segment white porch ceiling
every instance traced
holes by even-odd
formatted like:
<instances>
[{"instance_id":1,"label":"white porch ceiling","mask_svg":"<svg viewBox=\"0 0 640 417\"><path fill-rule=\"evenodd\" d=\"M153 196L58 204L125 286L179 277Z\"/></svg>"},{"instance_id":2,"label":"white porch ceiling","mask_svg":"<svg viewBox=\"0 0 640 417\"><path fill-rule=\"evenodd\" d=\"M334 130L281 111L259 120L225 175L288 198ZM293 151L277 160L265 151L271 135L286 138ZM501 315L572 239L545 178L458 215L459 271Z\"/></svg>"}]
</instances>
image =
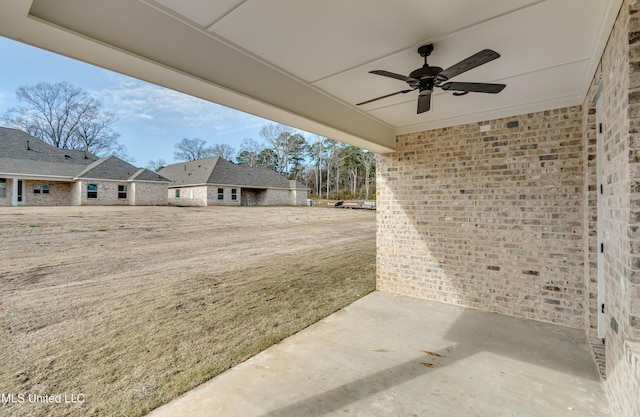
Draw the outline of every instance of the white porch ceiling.
<instances>
[{"instance_id":1,"label":"white porch ceiling","mask_svg":"<svg viewBox=\"0 0 640 417\"><path fill-rule=\"evenodd\" d=\"M231 0L3 0L0 4L0 34L24 42L315 133L380 152L389 152L395 147L395 134L417 131L579 104L586 94L622 0ZM457 98L450 92L435 90L430 112L416 115L417 92L390 97L359 107L356 103L407 88L404 82L369 74L372 69L385 70L407 75L424 62L415 50L427 42L435 45L428 63L446 68L487 47L501 54L500 58L452 79L456 81L502 83L508 86L498 95L473 93Z\"/></svg>"}]
</instances>

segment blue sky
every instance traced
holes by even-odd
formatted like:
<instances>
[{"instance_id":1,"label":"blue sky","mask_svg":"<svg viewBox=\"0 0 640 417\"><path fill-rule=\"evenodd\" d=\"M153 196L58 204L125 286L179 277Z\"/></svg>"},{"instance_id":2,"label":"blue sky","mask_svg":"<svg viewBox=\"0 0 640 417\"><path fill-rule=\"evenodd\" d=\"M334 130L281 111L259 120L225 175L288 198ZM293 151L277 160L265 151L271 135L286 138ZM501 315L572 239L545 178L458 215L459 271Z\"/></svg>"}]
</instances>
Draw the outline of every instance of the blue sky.
<instances>
[{"instance_id":1,"label":"blue sky","mask_svg":"<svg viewBox=\"0 0 640 417\"><path fill-rule=\"evenodd\" d=\"M121 135L120 142L125 145L135 165L145 167L150 160L163 159L169 163L173 162L174 145L184 138L199 138L211 145L215 143L226 143L238 150L243 139L250 138L262 142L259 130L270 121L161 87L4 38L0 36L0 56L4 57L0 72L0 116L5 114L8 109L19 105L14 93L20 85L33 85L42 81L52 83L67 81L99 99L106 110L116 114L118 121L111 127Z\"/></svg>"}]
</instances>

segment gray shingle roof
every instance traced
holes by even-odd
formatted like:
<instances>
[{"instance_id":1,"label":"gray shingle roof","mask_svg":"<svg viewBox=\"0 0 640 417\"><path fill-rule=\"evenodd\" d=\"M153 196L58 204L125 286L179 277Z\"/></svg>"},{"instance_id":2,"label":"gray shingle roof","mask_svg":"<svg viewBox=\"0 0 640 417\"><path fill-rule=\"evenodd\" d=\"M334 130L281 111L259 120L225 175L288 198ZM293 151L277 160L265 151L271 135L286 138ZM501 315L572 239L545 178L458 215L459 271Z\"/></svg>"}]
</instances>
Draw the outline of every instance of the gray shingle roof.
<instances>
[{"instance_id":1,"label":"gray shingle roof","mask_svg":"<svg viewBox=\"0 0 640 417\"><path fill-rule=\"evenodd\" d=\"M56 148L20 130L0 127L0 174L11 174L29 176L63 177L68 179L83 178L128 181L126 180L170 182L169 180L146 169L138 168L114 156L100 158L88 152Z\"/></svg>"},{"instance_id":2,"label":"gray shingle roof","mask_svg":"<svg viewBox=\"0 0 640 417\"><path fill-rule=\"evenodd\" d=\"M170 183L170 180L162 176L157 173L145 168L140 168L137 172L130 177L129 180L134 181L157 181L166 182Z\"/></svg>"},{"instance_id":3,"label":"gray shingle roof","mask_svg":"<svg viewBox=\"0 0 640 417\"><path fill-rule=\"evenodd\" d=\"M275 188L290 189L290 181L285 177L269 169L255 168L233 164L221 158L216 157L170 165L157 172L172 181L169 187L207 184L216 185L242 186L249 188ZM296 189L308 189L302 183L296 183Z\"/></svg>"},{"instance_id":4,"label":"gray shingle roof","mask_svg":"<svg viewBox=\"0 0 640 417\"><path fill-rule=\"evenodd\" d=\"M219 158L210 158L206 159L169 165L158 171L158 173L164 177L169 178L171 185L196 185L207 184L215 166L217 163Z\"/></svg>"},{"instance_id":5,"label":"gray shingle roof","mask_svg":"<svg viewBox=\"0 0 640 417\"><path fill-rule=\"evenodd\" d=\"M8 174L41 175L72 178L81 171L89 164L100 158L90 153L85 154L83 151L60 149L54 147L20 130L7 128L0 128L0 172Z\"/></svg>"},{"instance_id":6,"label":"gray shingle roof","mask_svg":"<svg viewBox=\"0 0 640 417\"><path fill-rule=\"evenodd\" d=\"M132 181L142 181L171 182L166 178L147 169L138 168L114 156L108 157L99 159L88 166L80 173L75 177L81 179L100 179L109 180Z\"/></svg>"}]
</instances>

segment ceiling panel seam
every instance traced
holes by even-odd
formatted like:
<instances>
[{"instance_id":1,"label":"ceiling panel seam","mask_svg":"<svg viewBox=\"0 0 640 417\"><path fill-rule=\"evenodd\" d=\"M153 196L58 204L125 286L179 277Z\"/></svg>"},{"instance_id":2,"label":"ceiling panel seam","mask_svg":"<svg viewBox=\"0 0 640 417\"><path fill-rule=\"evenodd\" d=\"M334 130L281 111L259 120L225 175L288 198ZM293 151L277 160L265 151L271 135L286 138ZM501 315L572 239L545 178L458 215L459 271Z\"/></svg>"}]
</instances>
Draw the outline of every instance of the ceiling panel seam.
<instances>
[{"instance_id":1,"label":"ceiling panel seam","mask_svg":"<svg viewBox=\"0 0 640 417\"><path fill-rule=\"evenodd\" d=\"M515 13L527 8L535 6L549 0L540 0L536 2L526 5L474 23L432 39L422 41L392 52L386 54L365 62L319 78L308 82L311 84L316 84L330 78L341 75L346 72L372 64L398 55L417 50L418 46L429 44L436 44L441 41L465 31L510 14Z\"/></svg>"},{"instance_id":2,"label":"ceiling panel seam","mask_svg":"<svg viewBox=\"0 0 640 417\"><path fill-rule=\"evenodd\" d=\"M243 0L238 4L226 13L224 14L219 18L209 24L205 29L209 32L215 32L213 28L213 26L224 19L228 16L233 13L242 6L245 5L247 0Z\"/></svg>"}]
</instances>

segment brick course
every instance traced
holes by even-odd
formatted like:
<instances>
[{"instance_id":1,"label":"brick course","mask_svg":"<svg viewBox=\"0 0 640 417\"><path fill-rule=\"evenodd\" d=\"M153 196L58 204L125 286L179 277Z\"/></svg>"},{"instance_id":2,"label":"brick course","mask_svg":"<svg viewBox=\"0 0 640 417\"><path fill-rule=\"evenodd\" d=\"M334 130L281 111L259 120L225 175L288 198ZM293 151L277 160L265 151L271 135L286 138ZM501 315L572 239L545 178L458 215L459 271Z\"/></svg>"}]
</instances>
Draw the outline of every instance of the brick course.
<instances>
[{"instance_id":1,"label":"brick course","mask_svg":"<svg viewBox=\"0 0 640 417\"><path fill-rule=\"evenodd\" d=\"M384 290L580 328L584 327L584 297L582 243L583 236L582 181L583 172L582 115L580 106L483 122L491 126L490 132L480 132L480 124L472 124L398 136L396 154L380 155L378 162L378 288Z\"/></svg>"}]
</instances>

